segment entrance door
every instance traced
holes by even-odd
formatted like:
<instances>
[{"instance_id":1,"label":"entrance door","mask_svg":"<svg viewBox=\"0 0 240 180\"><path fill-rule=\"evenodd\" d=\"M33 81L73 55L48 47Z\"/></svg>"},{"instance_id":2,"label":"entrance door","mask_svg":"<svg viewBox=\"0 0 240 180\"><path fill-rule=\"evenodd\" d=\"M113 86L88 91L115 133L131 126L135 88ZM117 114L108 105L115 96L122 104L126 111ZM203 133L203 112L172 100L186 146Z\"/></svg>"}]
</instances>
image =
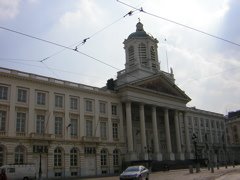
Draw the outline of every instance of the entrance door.
<instances>
[{"instance_id":1,"label":"entrance door","mask_svg":"<svg viewBox=\"0 0 240 180\"><path fill-rule=\"evenodd\" d=\"M47 170L48 166L47 161L47 155L41 155L41 166L42 174L42 178L47 178ZM36 173L37 177L39 176L40 160L40 155L38 155L33 158L35 159L33 159L36 165Z\"/></svg>"},{"instance_id":2,"label":"entrance door","mask_svg":"<svg viewBox=\"0 0 240 180\"><path fill-rule=\"evenodd\" d=\"M85 175L87 176L91 176L96 175L96 165L95 156L89 156L91 157L86 157L85 160Z\"/></svg>"}]
</instances>

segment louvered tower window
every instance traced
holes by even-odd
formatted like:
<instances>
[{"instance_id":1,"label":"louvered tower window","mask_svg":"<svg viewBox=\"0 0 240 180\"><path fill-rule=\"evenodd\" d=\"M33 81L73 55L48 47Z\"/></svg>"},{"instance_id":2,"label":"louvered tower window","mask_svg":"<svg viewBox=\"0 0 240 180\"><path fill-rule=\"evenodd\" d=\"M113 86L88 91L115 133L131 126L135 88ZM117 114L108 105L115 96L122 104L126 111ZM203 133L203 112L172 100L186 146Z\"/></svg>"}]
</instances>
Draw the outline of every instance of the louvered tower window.
<instances>
[{"instance_id":1,"label":"louvered tower window","mask_svg":"<svg viewBox=\"0 0 240 180\"><path fill-rule=\"evenodd\" d=\"M139 54L139 58L142 65L147 66L147 59L146 52L146 48L145 44L141 43L142 44L139 44L138 48Z\"/></svg>"},{"instance_id":2,"label":"louvered tower window","mask_svg":"<svg viewBox=\"0 0 240 180\"><path fill-rule=\"evenodd\" d=\"M129 62L129 66L133 66L134 64L134 48L135 47L131 46L128 48Z\"/></svg>"},{"instance_id":3,"label":"louvered tower window","mask_svg":"<svg viewBox=\"0 0 240 180\"><path fill-rule=\"evenodd\" d=\"M150 55L151 59L152 63L151 61L152 65L152 68L156 68L156 61L155 50L153 46L151 46L150 51Z\"/></svg>"}]
</instances>

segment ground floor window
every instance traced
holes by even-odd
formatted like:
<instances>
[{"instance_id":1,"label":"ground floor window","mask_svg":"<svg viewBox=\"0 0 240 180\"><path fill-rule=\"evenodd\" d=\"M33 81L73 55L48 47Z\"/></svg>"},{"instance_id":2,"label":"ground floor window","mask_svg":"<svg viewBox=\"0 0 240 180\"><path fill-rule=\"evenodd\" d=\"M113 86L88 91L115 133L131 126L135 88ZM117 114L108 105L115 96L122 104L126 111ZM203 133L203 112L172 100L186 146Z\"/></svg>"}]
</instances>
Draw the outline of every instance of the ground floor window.
<instances>
[{"instance_id":1,"label":"ground floor window","mask_svg":"<svg viewBox=\"0 0 240 180\"><path fill-rule=\"evenodd\" d=\"M22 146L18 146L17 148L16 146L15 153L15 164L23 164L24 162L24 148Z\"/></svg>"},{"instance_id":2,"label":"ground floor window","mask_svg":"<svg viewBox=\"0 0 240 180\"><path fill-rule=\"evenodd\" d=\"M0 168L4 163L4 149L1 145L0 148Z\"/></svg>"},{"instance_id":3,"label":"ground floor window","mask_svg":"<svg viewBox=\"0 0 240 180\"><path fill-rule=\"evenodd\" d=\"M57 167L61 167L62 165L62 152L60 148L56 148L54 151L54 166Z\"/></svg>"}]
</instances>

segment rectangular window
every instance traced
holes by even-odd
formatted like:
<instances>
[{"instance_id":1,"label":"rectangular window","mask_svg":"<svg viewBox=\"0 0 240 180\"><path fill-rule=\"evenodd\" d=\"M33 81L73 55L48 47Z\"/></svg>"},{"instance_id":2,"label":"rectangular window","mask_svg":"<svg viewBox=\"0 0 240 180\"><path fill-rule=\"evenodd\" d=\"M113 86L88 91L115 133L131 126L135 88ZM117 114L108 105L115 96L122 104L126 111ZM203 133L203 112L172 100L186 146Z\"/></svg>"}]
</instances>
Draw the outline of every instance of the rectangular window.
<instances>
[{"instance_id":1,"label":"rectangular window","mask_svg":"<svg viewBox=\"0 0 240 180\"><path fill-rule=\"evenodd\" d=\"M72 117L71 122L71 135L72 137L77 136L77 128L78 130L77 125L77 119L73 119Z\"/></svg>"},{"instance_id":2,"label":"rectangular window","mask_svg":"<svg viewBox=\"0 0 240 180\"><path fill-rule=\"evenodd\" d=\"M197 127L198 125L198 118L196 117L194 117L194 126Z\"/></svg>"},{"instance_id":3,"label":"rectangular window","mask_svg":"<svg viewBox=\"0 0 240 180\"><path fill-rule=\"evenodd\" d=\"M16 127L16 132L19 133L24 133L25 131L26 117L26 113L22 112L17 112Z\"/></svg>"},{"instance_id":4,"label":"rectangular window","mask_svg":"<svg viewBox=\"0 0 240 180\"><path fill-rule=\"evenodd\" d=\"M192 119L189 115L188 117L188 124L191 128L192 124Z\"/></svg>"},{"instance_id":5,"label":"rectangular window","mask_svg":"<svg viewBox=\"0 0 240 180\"><path fill-rule=\"evenodd\" d=\"M111 107L112 111L112 115L117 115L117 105L112 105L112 109Z\"/></svg>"},{"instance_id":6,"label":"rectangular window","mask_svg":"<svg viewBox=\"0 0 240 180\"><path fill-rule=\"evenodd\" d=\"M93 104L92 100L86 100L85 103L85 108L86 112L93 112Z\"/></svg>"},{"instance_id":7,"label":"rectangular window","mask_svg":"<svg viewBox=\"0 0 240 180\"><path fill-rule=\"evenodd\" d=\"M61 95L55 95L55 107L59 108L63 108L63 102L64 104L63 100L63 96Z\"/></svg>"},{"instance_id":8,"label":"rectangular window","mask_svg":"<svg viewBox=\"0 0 240 180\"><path fill-rule=\"evenodd\" d=\"M70 97L70 109L75 110L79 109L78 108L78 99L74 97Z\"/></svg>"},{"instance_id":9,"label":"rectangular window","mask_svg":"<svg viewBox=\"0 0 240 180\"><path fill-rule=\"evenodd\" d=\"M84 149L84 153L90 155L92 154L96 154L96 148L94 147L85 147Z\"/></svg>"},{"instance_id":10,"label":"rectangular window","mask_svg":"<svg viewBox=\"0 0 240 180\"><path fill-rule=\"evenodd\" d=\"M93 128L92 130L93 126L92 128L93 125L91 120L86 120L86 136L88 137L92 137L93 133L92 135L92 132Z\"/></svg>"},{"instance_id":11,"label":"rectangular window","mask_svg":"<svg viewBox=\"0 0 240 180\"><path fill-rule=\"evenodd\" d=\"M203 118L200 119L201 127L204 127L204 122Z\"/></svg>"},{"instance_id":12,"label":"rectangular window","mask_svg":"<svg viewBox=\"0 0 240 180\"><path fill-rule=\"evenodd\" d=\"M45 105L46 103L46 93L42 92L37 92L37 104L40 105Z\"/></svg>"},{"instance_id":13,"label":"rectangular window","mask_svg":"<svg viewBox=\"0 0 240 180\"><path fill-rule=\"evenodd\" d=\"M7 100L8 98L8 87L6 86L0 86L0 99L3 100Z\"/></svg>"},{"instance_id":14,"label":"rectangular window","mask_svg":"<svg viewBox=\"0 0 240 180\"><path fill-rule=\"evenodd\" d=\"M113 139L118 139L118 123L114 123L116 122L112 123L113 137Z\"/></svg>"},{"instance_id":15,"label":"rectangular window","mask_svg":"<svg viewBox=\"0 0 240 180\"><path fill-rule=\"evenodd\" d=\"M206 119L206 126L208 129L209 125L209 121L210 120Z\"/></svg>"},{"instance_id":16,"label":"rectangular window","mask_svg":"<svg viewBox=\"0 0 240 180\"><path fill-rule=\"evenodd\" d=\"M18 94L17 101L20 102L26 103L27 101L27 90L25 89L18 89L18 93L17 91Z\"/></svg>"},{"instance_id":17,"label":"rectangular window","mask_svg":"<svg viewBox=\"0 0 240 180\"><path fill-rule=\"evenodd\" d=\"M211 128L214 128L214 121L212 119L211 124Z\"/></svg>"},{"instance_id":18,"label":"rectangular window","mask_svg":"<svg viewBox=\"0 0 240 180\"><path fill-rule=\"evenodd\" d=\"M36 133L39 134L44 134L45 130L45 116L43 115L37 115L36 128Z\"/></svg>"},{"instance_id":19,"label":"rectangular window","mask_svg":"<svg viewBox=\"0 0 240 180\"><path fill-rule=\"evenodd\" d=\"M100 105L100 114L106 114L106 102L100 102L99 107Z\"/></svg>"},{"instance_id":20,"label":"rectangular window","mask_svg":"<svg viewBox=\"0 0 240 180\"><path fill-rule=\"evenodd\" d=\"M100 134L101 138L107 138L107 122L100 122Z\"/></svg>"},{"instance_id":21,"label":"rectangular window","mask_svg":"<svg viewBox=\"0 0 240 180\"><path fill-rule=\"evenodd\" d=\"M63 118L61 117L55 117L55 135L62 135L63 123Z\"/></svg>"},{"instance_id":22,"label":"rectangular window","mask_svg":"<svg viewBox=\"0 0 240 180\"><path fill-rule=\"evenodd\" d=\"M4 111L0 110L0 131L6 131L6 111Z\"/></svg>"}]
</instances>

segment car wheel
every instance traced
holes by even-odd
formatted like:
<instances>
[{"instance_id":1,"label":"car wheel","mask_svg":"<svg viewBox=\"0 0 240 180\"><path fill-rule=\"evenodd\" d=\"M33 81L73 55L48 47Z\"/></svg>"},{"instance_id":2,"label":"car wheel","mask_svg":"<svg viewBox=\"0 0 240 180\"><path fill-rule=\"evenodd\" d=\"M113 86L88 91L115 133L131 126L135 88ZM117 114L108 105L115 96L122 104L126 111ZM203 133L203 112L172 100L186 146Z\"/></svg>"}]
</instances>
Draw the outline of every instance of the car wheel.
<instances>
[{"instance_id":1,"label":"car wheel","mask_svg":"<svg viewBox=\"0 0 240 180\"><path fill-rule=\"evenodd\" d=\"M146 180L149 180L149 175L147 175L146 178Z\"/></svg>"},{"instance_id":2,"label":"car wheel","mask_svg":"<svg viewBox=\"0 0 240 180\"><path fill-rule=\"evenodd\" d=\"M28 177L24 177L23 180L28 180L29 178Z\"/></svg>"}]
</instances>

